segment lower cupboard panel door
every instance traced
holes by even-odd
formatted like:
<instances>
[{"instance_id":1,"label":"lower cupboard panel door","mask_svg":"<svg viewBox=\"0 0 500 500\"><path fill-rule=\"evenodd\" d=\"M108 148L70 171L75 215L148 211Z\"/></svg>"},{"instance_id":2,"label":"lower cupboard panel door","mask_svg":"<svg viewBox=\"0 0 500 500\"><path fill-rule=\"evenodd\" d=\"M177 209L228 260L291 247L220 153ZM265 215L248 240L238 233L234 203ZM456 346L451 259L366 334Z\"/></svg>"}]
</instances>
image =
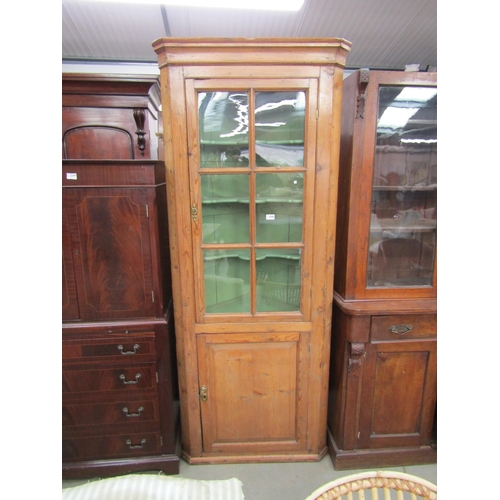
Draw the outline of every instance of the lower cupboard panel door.
<instances>
[{"instance_id":1,"label":"lower cupboard panel door","mask_svg":"<svg viewBox=\"0 0 500 500\"><path fill-rule=\"evenodd\" d=\"M368 344L365 363L362 402L360 421L359 446L365 448L373 448L419 446L427 445L431 442L436 396L436 341L410 342Z\"/></svg>"},{"instance_id":2,"label":"lower cupboard panel door","mask_svg":"<svg viewBox=\"0 0 500 500\"><path fill-rule=\"evenodd\" d=\"M309 333L279 334L209 334L197 336L198 350L200 397L204 453L279 453L305 450L306 444L308 386L306 378L308 360L307 349Z\"/></svg>"}]
</instances>

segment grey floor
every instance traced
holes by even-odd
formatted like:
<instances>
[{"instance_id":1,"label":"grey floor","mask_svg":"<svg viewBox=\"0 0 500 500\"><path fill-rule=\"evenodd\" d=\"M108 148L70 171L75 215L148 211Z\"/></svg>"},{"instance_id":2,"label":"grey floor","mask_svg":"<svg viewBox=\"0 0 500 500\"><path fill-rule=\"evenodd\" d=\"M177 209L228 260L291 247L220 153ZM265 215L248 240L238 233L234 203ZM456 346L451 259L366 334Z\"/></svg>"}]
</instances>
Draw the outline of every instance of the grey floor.
<instances>
[{"instance_id":1,"label":"grey floor","mask_svg":"<svg viewBox=\"0 0 500 500\"><path fill-rule=\"evenodd\" d=\"M181 462L179 477L194 479L207 480L237 478L242 482L245 500L303 500L318 487L334 479L363 471L361 470L335 471L328 455L319 462L307 463L279 463L257 464L211 465L190 465L184 461ZM385 469L417 475L437 485L437 464L414 466L385 468ZM81 481L63 480L63 488L75 486L82 484L88 481Z\"/></svg>"}]
</instances>

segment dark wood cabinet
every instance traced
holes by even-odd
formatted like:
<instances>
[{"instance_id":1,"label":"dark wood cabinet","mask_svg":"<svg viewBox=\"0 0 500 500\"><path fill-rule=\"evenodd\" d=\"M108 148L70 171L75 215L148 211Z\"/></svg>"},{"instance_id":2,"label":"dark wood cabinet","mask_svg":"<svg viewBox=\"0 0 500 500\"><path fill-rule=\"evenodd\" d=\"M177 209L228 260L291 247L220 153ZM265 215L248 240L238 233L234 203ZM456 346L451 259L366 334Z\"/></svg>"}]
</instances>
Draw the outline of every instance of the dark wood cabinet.
<instances>
[{"instance_id":1,"label":"dark wood cabinet","mask_svg":"<svg viewBox=\"0 0 500 500\"><path fill-rule=\"evenodd\" d=\"M437 285L436 279L437 189L437 113L436 74L360 70L347 77L344 83L340 160L335 286L333 313L328 422L329 451L335 468L342 469L407 465L436 461L436 437L434 429L436 407Z\"/></svg>"},{"instance_id":2,"label":"dark wood cabinet","mask_svg":"<svg viewBox=\"0 0 500 500\"><path fill-rule=\"evenodd\" d=\"M161 134L161 121L159 87L154 76L73 74L64 74L62 84L62 159L158 159L162 147L158 134Z\"/></svg>"},{"instance_id":3,"label":"dark wood cabinet","mask_svg":"<svg viewBox=\"0 0 500 500\"><path fill-rule=\"evenodd\" d=\"M65 261L65 269L68 311L79 310L78 317L84 321L91 321L140 317L161 317L164 305L161 272L169 263L162 260L158 231L158 203L164 195L164 168L162 162L148 161L85 161L69 160L63 162L63 207L65 222L65 238L69 238ZM136 184L135 175L142 175L143 183ZM150 185L144 183L149 175ZM77 293L72 295L70 291L76 289Z\"/></svg>"},{"instance_id":4,"label":"dark wood cabinet","mask_svg":"<svg viewBox=\"0 0 500 500\"><path fill-rule=\"evenodd\" d=\"M164 164L156 159L160 117L158 113L158 83L155 78L134 78L63 75L63 156L72 158L63 160L62 179L63 309L63 368L62 373L63 433L63 478L78 478L113 475L144 470L160 470L169 474L179 473L179 458L175 448L178 417L175 363L175 336L171 293ZM138 116L142 116L140 141L131 140L133 124L137 125ZM113 134L128 136L129 146L114 138Z\"/></svg>"}]
</instances>

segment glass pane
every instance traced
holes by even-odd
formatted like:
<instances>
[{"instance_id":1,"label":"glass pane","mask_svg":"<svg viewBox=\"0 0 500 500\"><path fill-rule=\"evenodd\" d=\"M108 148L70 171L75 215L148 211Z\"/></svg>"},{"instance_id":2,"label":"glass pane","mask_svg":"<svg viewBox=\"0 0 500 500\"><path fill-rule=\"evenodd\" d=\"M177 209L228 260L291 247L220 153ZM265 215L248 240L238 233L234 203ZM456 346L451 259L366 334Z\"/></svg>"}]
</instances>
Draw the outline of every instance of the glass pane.
<instances>
[{"instance_id":1,"label":"glass pane","mask_svg":"<svg viewBox=\"0 0 500 500\"><path fill-rule=\"evenodd\" d=\"M255 101L256 166L304 166L304 142L305 108L306 97L304 91L284 92L256 92Z\"/></svg>"},{"instance_id":2,"label":"glass pane","mask_svg":"<svg viewBox=\"0 0 500 500\"><path fill-rule=\"evenodd\" d=\"M250 313L250 251L242 249L228 249L224 250L204 250L204 272L206 313Z\"/></svg>"},{"instance_id":3,"label":"glass pane","mask_svg":"<svg viewBox=\"0 0 500 500\"><path fill-rule=\"evenodd\" d=\"M201 175L203 238L203 243L249 243L249 178L247 174L224 174L222 175Z\"/></svg>"},{"instance_id":4,"label":"glass pane","mask_svg":"<svg viewBox=\"0 0 500 500\"><path fill-rule=\"evenodd\" d=\"M258 249L256 253L257 289L257 312L300 311L301 257L301 249Z\"/></svg>"},{"instance_id":5,"label":"glass pane","mask_svg":"<svg viewBox=\"0 0 500 500\"><path fill-rule=\"evenodd\" d=\"M367 285L372 287L423 286L432 284L436 243L437 219L437 88L410 87L381 87L379 93L379 105L371 212L369 257L368 262Z\"/></svg>"},{"instance_id":6,"label":"glass pane","mask_svg":"<svg viewBox=\"0 0 500 500\"><path fill-rule=\"evenodd\" d=\"M202 92L198 94L199 135L200 139L200 159L201 167L245 167L249 165L248 154L248 97L246 92L229 92Z\"/></svg>"},{"instance_id":7,"label":"glass pane","mask_svg":"<svg viewBox=\"0 0 500 500\"><path fill-rule=\"evenodd\" d=\"M303 197L304 173L268 173L256 175L256 243L283 242L302 242Z\"/></svg>"}]
</instances>

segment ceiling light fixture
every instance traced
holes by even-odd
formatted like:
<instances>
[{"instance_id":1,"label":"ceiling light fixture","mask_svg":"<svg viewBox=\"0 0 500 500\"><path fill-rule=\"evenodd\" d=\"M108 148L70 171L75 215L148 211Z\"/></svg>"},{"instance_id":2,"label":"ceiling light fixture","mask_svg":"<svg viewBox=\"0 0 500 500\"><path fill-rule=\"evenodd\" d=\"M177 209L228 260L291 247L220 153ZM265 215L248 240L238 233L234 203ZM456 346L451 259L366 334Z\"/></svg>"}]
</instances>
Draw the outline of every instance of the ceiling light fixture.
<instances>
[{"instance_id":1,"label":"ceiling light fixture","mask_svg":"<svg viewBox=\"0 0 500 500\"><path fill-rule=\"evenodd\" d=\"M89 1L114 2L119 3L152 4L191 7L214 8L239 9L265 10L288 11L299 11L305 0L86 0Z\"/></svg>"}]
</instances>

